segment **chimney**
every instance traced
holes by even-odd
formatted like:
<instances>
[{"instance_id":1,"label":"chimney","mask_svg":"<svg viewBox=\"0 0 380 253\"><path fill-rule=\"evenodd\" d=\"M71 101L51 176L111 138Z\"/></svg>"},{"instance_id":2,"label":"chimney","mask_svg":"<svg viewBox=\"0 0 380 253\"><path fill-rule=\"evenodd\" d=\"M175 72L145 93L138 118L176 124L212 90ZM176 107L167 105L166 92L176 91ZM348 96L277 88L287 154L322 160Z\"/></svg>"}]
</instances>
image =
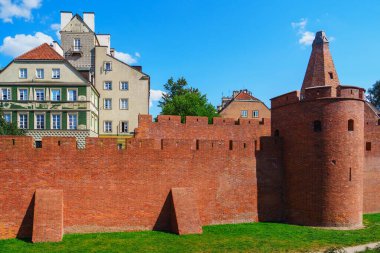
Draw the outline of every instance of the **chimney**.
<instances>
[{"instance_id":1,"label":"chimney","mask_svg":"<svg viewBox=\"0 0 380 253\"><path fill-rule=\"evenodd\" d=\"M131 66L132 68L140 72L142 72L142 66Z\"/></svg>"},{"instance_id":2,"label":"chimney","mask_svg":"<svg viewBox=\"0 0 380 253\"><path fill-rule=\"evenodd\" d=\"M93 12L84 12L83 15L83 20L92 31L95 32L95 13Z\"/></svg>"},{"instance_id":3,"label":"chimney","mask_svg":"<svg viewBox=\"0 0 380 253\"><path fill-rule=\"evenodd\" d=\"M50 45L54 50L62 56L64 56L63 54L63 50L60 45L59 45L57 41L53 41Z\"/></svg>"},{"instance_id":4,"label":"chimney","mask_svg":"<svg viewBox=\"0 0 380 253\"><path fill-rule=\"evenodd\" d=\"M73 14L72 16L72 12L62 11L60 12L61 16L61 29L59 30L63 30L66 25L71 21Z\"/></svg>"},{"instance_id":5,"label":"chimney","mask_svg":"<svg viewBox=\"0 0 380 253\"><path fill-rule=\"evenodd\" d=\"M115 55L115 50L116 49L112 48L110 50L110 54L113 58Z\"/></svg>"}]
</instances>

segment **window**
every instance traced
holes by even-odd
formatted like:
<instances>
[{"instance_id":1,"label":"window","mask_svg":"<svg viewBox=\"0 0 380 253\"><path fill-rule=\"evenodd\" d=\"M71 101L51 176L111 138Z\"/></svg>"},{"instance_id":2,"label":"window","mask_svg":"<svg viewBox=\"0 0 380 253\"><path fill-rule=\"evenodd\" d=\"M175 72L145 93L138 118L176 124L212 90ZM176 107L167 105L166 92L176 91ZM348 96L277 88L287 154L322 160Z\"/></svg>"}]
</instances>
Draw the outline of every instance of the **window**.
<instances>
[{"instance_id":1,"label":"window","mask_svg":"<svg viewBox=\"0 0 380 253\"><path fill-rule=\"evenodd\" d=\"M127 82L120 82L120 90L128 90L129 88L129 83Z\"/></svg>"},{"instance_id":2,"label":"window","mask_svg":"<svg viewBox=\"0 0 380 253\"><path fill-rule=\"evenodd\" d=\"M52 129L56 130L61 129L61 115L59 114L52 114Z\"/></svg>"},{"instance_id":3,"label":"window","mask_svg":"<svg viewBox=\"0 0 380 253\"><path fill-rule=\"evenodd\" d=\"M77 114L68 114L68 129L73 130L77 129Z\"/></svg>"},{"instance_id":4,"label":"window","mask_svg":"<svg viewBox=\"0 0 380 253\"><path fill-rule=\"evenodd\" d=\"M27 129L28 123L28 114L19 114L19 128L22 129Z\"/></svg>"},{"instance_id":5,"label":"window","mask_svg":"<svg viewBox=\"0 0 380 253\"><path fill-rule=\"evenodd\" d=\"M42 141L35 141L35 147L38 148L42 148Z\"/></svg>"},{"instance_id":6,"label":"window","mask_svg":"<svg viewBox=\"0 0 380 253\"><path fill-rule=\"evenodd\" d=\"M350 119L349 121L348 119L348 131L354 131L354 120Z\"/></svg>"},{"instance_id":7,"label":"window","mask_svg":"<svg viewBox=\"0 0 380 253\"><path fill-rule=\"evenodd\" d=\"M333 79L333 77L334 79L333 72L328 72L330 79Z\"/></svg>"},{"instance_id":8,"label":"window","mask_svg":"<svg viewBox=\"0 0 380 253\"><path fill-rule=\"evenodd\" d=\"M274 133L275 138L276 137L279 137L280 135L279 131L277 128Z\"/></svg>"},{"instance_id":9,"label":"window","mask_svg":"<svg viewBox=\"0 0 380 253\"><path fill-rule=\"evenodd\" d=\"M251 117L255 118L258 118L259 116L259 111L258 110L254 110L253 112L253 116Z\"/></svg>"},{"instance_id":10,"label":"window","mask_svg":"<svg viewBox=\"0 0 380 253\"><path fill-rule=\"evenodd\" d=\"M380 118L378 121L378 125L380 126Z\"/></svg>"},{"instance_id":11,"label":"window","mask_svg":"<svg viewBox=\"0 0 380 253\"><path fill-rule=\"evenodd\" d=\"M1 89L2 97L1 95L2 100L11 100L11 89L9 88L3 88Z\"/></svg>"},{"instance_id":12,"label":"window","mask_svg":"<svg viewBox=\"0 0 380 253\"><path fill-rule=\"evenodd\" d=\"M366 151L371 151L371 142L366 142Z\"/></svg>"},{"instance_id":13,"label":"window","mask_svg":"<svg viewBox=\"0 0 380 253\"><path fill-rule=\"evenodd\" d=\"M315 121L314 122L314 132L321 132L322 130L322 126L321 121L317 120Z\"/></svg>"},{"instance_id":14,"label":"window","mask_svg":"<svg viewBox=\"0 0 380 253\"><path fill-rule=\"evenodd\" d=\"M246 110L242 110L241 113L241 117L245 118L248 117L248 111Z\"/></svg>"},{"instance_id":15,"label":"window","mask_svg":"<svg viewBox=\"0 0 380 253\"><path fill-rule=\"evenodd\" d=\"M112 82L108 81L104 82L104 90L112 90Z\"/></svg>"},{"instance_id":16,"label":"window","mask_svg":"<svg viewBox=\"0 0 380 253\"><path fill-rule=\"evenodd\" d=\"M129 109L128 108L128 99L120 99L120 109L125 110Z\"/></svg>"},{"instance_id":17,"label":"window","mask_svg":"<svg viewBox=\"0 0 380 253\"><path fill-rule=\"evenodd\" d=\"M44 69L38 68L36 70L36 78L39 79L44 79Z\"/></svg>"},{"instance_id":18,"label":"window","mask_svg":"<svg viewBox=\"0 0 380 253\"><path fill-rule=\"evenodd\" d=\"M110 99L104 99L104 109L110 110L111 108L112 110L112 100Z\"/></svg>"},{"instance_id":19,"label":"window","mask_svg":"<svg viewBox=\"0 0 380 253\"><path fill-rule=\"evenodd\" d=\"M26 79L27 77L27 69L25 68L20 68L19 71L19 78L22 79Z\"/></svg>"},{"instance_id":20,"label":"window","mask_svg":"<svg viewBox=\"0 0 380 253\"><path fill-rule=\"evenodd\" d=\"M36 114L36 129L44 129L45 127L45 115L43 114Z\"/></svg>"},{"instance_id":21,"label":"window","mask_svg":"<svg viewBox=\"0 0 380 253\"><path fill-rule=\"evenodd\" d=\"M120 128L120 132L124 133L128 133L128 121L122 121L121 124Z\"/></svg>"},{"instance_id":22,"label":"window","mask_svg":"<svg viewBox=\"0 0 380 253\"><path fill-rule=\"evenodd\" d=\"M19 94L19 100L24 101L28 100L28 89L20 89L18 90Z\"/></svg>"},{"instance_id":23,"label":"window","mask_svg":"<svg viewBox=\"0 0 380 253\"><path fill-rule=\"evenodd\" d=\"M59 89L51 89L51 100L54 101L60 101L61 99L61 90Z\"/></svg>"},{"instance_id":24,"label":"window","mask_svg":"<svg viewBox=\"0 0 380 253\"><path fill-rule=\"evenodd\" d=\"M80 51L81 47L80 39L78 38L74 38L74 44L73 51Z\"/></svg>"},{"instance_id":25,"label":"window","mask_svg":"<svg viewBox=\"0 0 380 253\"><path fill-rule=\"evenodd\" d=\"M35 89L35 99L38 101L44 101L45 99L45 93L44 89Z\"/></svg>"},{"instance_id":26,"label":"window","mask_svg":"<svg viewBox=\"0 0 380 253\"><path fill-rule=\"evenodd\" d=\"M58 68L53 68L52 71L52 79L60 79L60 69Z\"/></svg>"},{"instance_id":27,"label":"window","mask_svg":"<svg viewBox=\"0 0 380 253\"><path fill-rule=\"evenodd\" d=\"M104 65L104 70L107 71L112 71L112 66L111 62L105 62Z\"/></svg>"},{"instance_id":28,"label":"window","mask_svg":"<svg viewBox=\"0 0 380 253\"><path fill-rule=\"evenodd\" d=\"M4 113L3 116L4 120L8 123L11 123L11 113Z\"/></svg>"},{"instance_id":29,"label":"window","mask_svg":"<svg viewBox=\"0 0 380 253\"><path fill-rule=\"evenodd\" d=\"M104 121L104 132L112 132L112 122L110 121Z\"/></svg>"},{"instance_id":30,"label":"window","mask_svg":"<svg viewBox=\"0 0 380 253\"><path fill-rule=\"evenodd\" d=\"M68 89L67 93L68 92L67 100L70 101L77 101L77 89Z\"/></svg>"}]
</instances>

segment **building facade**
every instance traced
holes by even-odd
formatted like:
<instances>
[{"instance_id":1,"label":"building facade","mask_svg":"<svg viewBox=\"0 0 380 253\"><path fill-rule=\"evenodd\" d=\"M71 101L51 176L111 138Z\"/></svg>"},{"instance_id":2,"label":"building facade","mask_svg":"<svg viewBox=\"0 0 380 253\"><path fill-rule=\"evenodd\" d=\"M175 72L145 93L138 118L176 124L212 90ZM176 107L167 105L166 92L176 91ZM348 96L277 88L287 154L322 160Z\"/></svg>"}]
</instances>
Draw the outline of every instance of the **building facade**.
<instances>
[{"instance_id":1,"label":"building facade","mask_svg":"<svg viewBox=\"0 0 380 253\"><path fill-rule=\"evenodd\" d=\"M240 118L260 119L265 118L270 118L271 114L270 109L261 101L253 96L251 92L246 89L234 91L232 97L223 97L222 102L220 106L218 106L218 111L222 118L232 118L236 120Z\"/></svg>"},{"instance_id":2,"label":"building facade","mask_svg":"<svg viewBox=\"0 0 380 253\"><path fill-rule=\"evenodd\" d=\"M10 122L17 122L18 127L26 130L28 136L33 136L37 143L45 136L56 136L77 137L78 147L83 147L85 142L85 137L93 137L98 136L98 128L99 94L93 85L87 80L68 62L51 47L47 43L42 45L14 59L0 74L0 105L3 110L4 118Z\"/></svg>"},{"instance_id":3,"label":"building facade","mask_svg":"<svg viewBox=\"0 0 380 253\"><path fill-rule=\"evenodd\" d=\"M78 15L73 16L71 12L61 12L61 40L64 57L85 77L94 84L100 95L99 106L99 137L125 137L132 136L134 130L138 125L138 114L149 114L149 101L150 77L142 72L140 67L131 66L115 58L114 55L115 50L111 47L110 34L95 34L95 13L84 13L83 18Z\"/></svg>"}]
</instances>

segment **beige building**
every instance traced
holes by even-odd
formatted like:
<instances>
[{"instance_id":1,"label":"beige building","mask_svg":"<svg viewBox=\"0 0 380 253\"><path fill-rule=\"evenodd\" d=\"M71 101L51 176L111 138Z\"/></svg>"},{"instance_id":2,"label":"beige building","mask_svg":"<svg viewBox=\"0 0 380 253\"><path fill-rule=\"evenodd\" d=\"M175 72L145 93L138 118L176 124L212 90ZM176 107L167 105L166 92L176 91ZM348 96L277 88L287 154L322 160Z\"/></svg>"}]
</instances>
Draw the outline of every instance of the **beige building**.
<instances>
[{"instance_id":1,"label":"beige building","mask_svg":"<svg viewBox=\"0 0 380 253\"><path fill-rule=\"evenodd\" d=\"M222 104L218 107L218 111L222 118L232 118L236 119L243 118L252 118L254 119L271 118L271 113L269 108L261 101L253 96L251 92L245 89L244 90L234 91L232 97L222 97Z\"/></svg>"},{"instance_id":2,"label":"beige building","mask_svg":"<svg viewBox=\"0 0 380 253\"><path fill-rule=\"evenodd\" d=\"M16 58L0 73L0 106L3 111L5 120L17 124L19 128L26 130L26 134L34 137L36 143L40 143L42 137L51 136L76 137L78 145L78 147L84 147L86 137L94 137L98 136L98 100L99 94L94 86L86 79L68 62L47 43L35 48Z\"/></svg>"},{"instance_id":3,"label":"beige building","mask_svg":"<svg viewBox=\"0 0 380 253\"><path fill-rule=\"evenodd\" d=\"M90 12L84 13L83 18L78 15L73 16L71 12L61 12L61 36L62 50L65 57L82 75L94 84L100 95L99 102L99 137L114 136L131 136L138 125L138 114L149 114L149 101L150 77L141 71L141 67L135 66L131 66L115 58L114 55L115 50L111 46L111 36L108 34L95 34L95 14Z\"/></svg>"}]
</instances>

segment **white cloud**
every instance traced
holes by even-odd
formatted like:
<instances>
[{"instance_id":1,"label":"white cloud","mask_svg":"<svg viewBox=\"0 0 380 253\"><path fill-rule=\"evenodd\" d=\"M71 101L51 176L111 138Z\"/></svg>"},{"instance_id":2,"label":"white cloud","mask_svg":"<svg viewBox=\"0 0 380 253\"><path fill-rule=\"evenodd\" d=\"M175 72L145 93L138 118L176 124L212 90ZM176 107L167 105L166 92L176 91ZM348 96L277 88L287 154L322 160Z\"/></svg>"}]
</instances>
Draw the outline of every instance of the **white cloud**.
<instances>
[{"instance_id":1,"label":"white cloud","mask_svg":"<svg viewBox=\"0 0 380 253\"><path fill-rule=\"evenodd\" d=\"M37 32L33 35L18 34L14 37L8 36L4 38L3 43L0 47L0 53L13 57L19 56L20 55L44 43L51 43L53 40L53 38L41 32Z\"/></svg>"},{"instance_id":2,"label":"white cloud","mask_svg":"<svg viewBox=\"0 0 380 253\"><path fill-rule=\"evenodd\" d=\"M55 33L58 39L60 39L60 24L56 23L55 24L51 24L50 28L54 31L55 31Z\"/></svg>"},{"instance_id":3,"label":"white cloud","mask_svg":"<svg viewBox=\"0 0 380 253\"><path fill-rule=\"evenodd\" d=\"M136 52L135 55L136 57L140 58L141 56L139 52Z\"/></svg>"},{"instance_id":4,"label":"white cloud","mask_svg":"<svg viewBox=\"0 0 380 253\"><path fill-rule=\"evenodd\" d=\"M31 13L33 9L38 9L41 5L42 0L21 0L23 1L17 0L0 0L0 19L7 23L12 23L14 17L17 18L24 18L25 20L29 20L33 17Z\"/></svg>"},{"instance_id":5,"label":"white cloud","mask_svg":"<svg viewBox=\"0 0 380 253\"><path fill-rule=\"evenodd\" d=\"M306 46L307 45L311 45L313 42L315 35L314 33L309 31L306 31L301 33L301 38L299 40L299 44Z\"/></svg>"},{"instance_id":6,"label":"white cloud","mask_svg":"<svg viewBox=\"0 0 380 253\"><path fill-rule=\"evenodd\" d=\"M298 36L300 36L300 39L298 40L299 44L303 45L304 46L311 45L313 42L315 35L314 33L306 30L306 28L308 21L306 18L301 18L299 22L292 22L291 25L297 32Z\"/></svg>"},{"instance_id":7,"label":"white cloud","mask_svg":"<svg viewBox=\"0 0 380 253\"><path fill-rule=\"evenodd\" d=\"M120 60L130 65L137 63L138 59L136 59L140 57L140 55L139 53L135 53L135 57L127 53L119 52L115 50L115 57Z\"/></svg>"},{"instance_id":8,"label":"white cloud","mask_svg":"<svg viewBox=\"0 0 380 253\"><path fill-rule=\"evenodd\" d=\"M149 106L151 107L153 104L153 102L156 102L160 100L165 92L164 92L160 90L155 90L151 89L150 92L150 97Z\"/></svg>"}]
</instances>

